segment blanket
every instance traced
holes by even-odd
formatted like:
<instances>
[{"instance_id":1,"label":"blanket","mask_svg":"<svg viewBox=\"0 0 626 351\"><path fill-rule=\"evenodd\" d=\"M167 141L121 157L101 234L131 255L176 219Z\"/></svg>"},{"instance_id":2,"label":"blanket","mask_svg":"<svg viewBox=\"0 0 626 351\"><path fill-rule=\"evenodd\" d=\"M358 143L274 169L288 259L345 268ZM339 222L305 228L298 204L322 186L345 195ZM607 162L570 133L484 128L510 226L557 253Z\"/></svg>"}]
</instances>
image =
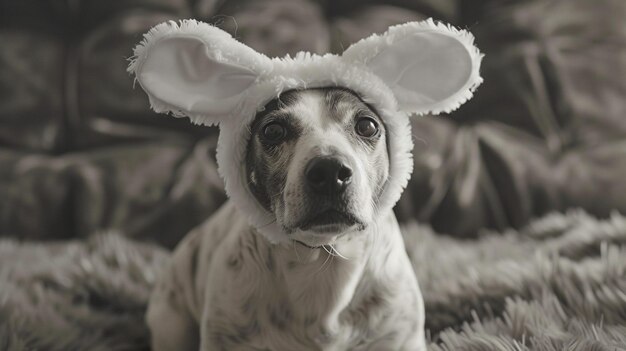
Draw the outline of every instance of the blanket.
<instances>
[{"instance_id":1,"label":"blanket","mask_svg":"<svg viewBox=\"0 0 626 351\"><path fill-rule=\"evenodd\" d=\"M597 219L580 210L563 214L555 213L534 221L521 231L485 232L477 239L463 240L437 234L428 227L411 222L403 227L406 245L425 298L427 331L430 351L472 350L480 351L567 350L626 350L626 217L616 213L605 219ZM148 331L143 318L151 288L169 256L167 251L151 244L133 241L115 233L102 233L84 241L37 243L21 243L11 239L0 240L0 350L149 350Z\"/></svg>"}]
</instances>

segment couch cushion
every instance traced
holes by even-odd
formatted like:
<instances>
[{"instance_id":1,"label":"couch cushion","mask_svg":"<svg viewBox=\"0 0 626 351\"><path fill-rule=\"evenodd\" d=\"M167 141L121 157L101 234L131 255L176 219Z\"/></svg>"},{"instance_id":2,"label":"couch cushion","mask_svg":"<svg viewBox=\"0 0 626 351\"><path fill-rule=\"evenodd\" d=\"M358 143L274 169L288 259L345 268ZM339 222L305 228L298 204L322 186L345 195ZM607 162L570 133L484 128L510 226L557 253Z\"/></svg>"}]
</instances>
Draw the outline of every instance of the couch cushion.
<instances>
[{"instance_id":1,"label":"couch cushion","mask_svg":"<svg viewBox=\"0 0 626 351\"><path fill-rule=\"evenodd\" d=\"M0 148L0 194L0 236L15 236L27 239L53 239L83 237L110 229L122 230L128 236L153 240L170 247L180 240L188 230L206 218L224 202L223 184L216 171L214 156L216 142L215 138L208 138L194 145L185 139L117 145L58 156L26 154Z\"/></svg>"}]
</instances>

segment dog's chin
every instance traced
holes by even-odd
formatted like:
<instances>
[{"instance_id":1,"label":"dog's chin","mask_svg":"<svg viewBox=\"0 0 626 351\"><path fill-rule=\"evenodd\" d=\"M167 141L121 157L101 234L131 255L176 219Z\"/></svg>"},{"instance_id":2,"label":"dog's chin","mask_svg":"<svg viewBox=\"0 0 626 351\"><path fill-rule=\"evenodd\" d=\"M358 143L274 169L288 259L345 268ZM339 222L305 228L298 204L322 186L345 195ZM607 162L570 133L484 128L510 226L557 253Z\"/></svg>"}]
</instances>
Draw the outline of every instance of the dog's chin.
<instances>
[{"instance_id":1,"label":"dog's chin","mask_svg":"<svg viewBox=\"0 0 626 351\"><path fill-rule=\"evenodd\" d=\"M311 248L317 248L326 245L331 245L336 243L346 232L339 233L339 232L328 233L320 234L316 232L310 231L304 231L298 230L291 236L292 240L305 246Z\"/></svg>"},{"instance_id":2,"label":"dog's chin","mask_svg":"<svg viewBox=\"0 0 626 351\"><path fill-rule=\"evenodd\" d=\"M300 243L310 247L316 247L335 243L340 238L348 233L360 231L365 228L364 222L352 214L333 210L327 210L300 220L293 230L293 239Z\"/></svg>"},{"instance_id":3,"label":"dog's chin","mask_svg":"<svg viewBox=\"0 0 626 351\"><path fill-rule=\"evenodd\" d=\"M321 234L327 234L340 233L362 222L353 214L349 212L331 209L327 209L307 216L298 221L297 228L303 231L310 231Z\"/></svg>"}]
</instances>

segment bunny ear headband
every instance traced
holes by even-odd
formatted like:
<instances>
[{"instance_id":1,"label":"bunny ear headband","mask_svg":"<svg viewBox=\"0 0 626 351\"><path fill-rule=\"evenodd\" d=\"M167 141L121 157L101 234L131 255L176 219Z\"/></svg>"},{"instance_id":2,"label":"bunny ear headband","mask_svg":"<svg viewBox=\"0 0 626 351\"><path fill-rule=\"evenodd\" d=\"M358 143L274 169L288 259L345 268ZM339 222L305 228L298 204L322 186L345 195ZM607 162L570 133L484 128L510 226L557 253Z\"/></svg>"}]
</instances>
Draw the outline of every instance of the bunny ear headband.
<instances>
[{"instance_id":1,"label":"bunny ear headband","mask_svg":"<svg viewBox=\"0 0 626 351\"><path fill-rule=\"evenodd\" d=\"M413 148L408 115L449 112L457 108L471 97L473 90L483 81L478 72L482 56L473 44L473 36L469 33L431 20L408 23L391 27L383 34L370 36L352 45L341 55L326 54L322 56L301 52L294 57L270 58L237 41L227 33L211 25L193 20L184 20L179 23L169 22L158 25L145 34L144 39L134 50L134 57L128 68L148 95L151 106L156 112L171 113L175 116L187 116L195 123L220 126L217 157L220 174L224 178L227 193L252 224L271 241L277 242L284 238L272 215L259 204L248 189L245 165L246 150L250 135L249 126L256 114L268 102L287 90L323 87L341 87L353 90L376 109L385 122L389 135L390 177L379 201L379 211L391 209L395 205L408 181L412 168L411 152Z\"/></svg>"}]
</instances>

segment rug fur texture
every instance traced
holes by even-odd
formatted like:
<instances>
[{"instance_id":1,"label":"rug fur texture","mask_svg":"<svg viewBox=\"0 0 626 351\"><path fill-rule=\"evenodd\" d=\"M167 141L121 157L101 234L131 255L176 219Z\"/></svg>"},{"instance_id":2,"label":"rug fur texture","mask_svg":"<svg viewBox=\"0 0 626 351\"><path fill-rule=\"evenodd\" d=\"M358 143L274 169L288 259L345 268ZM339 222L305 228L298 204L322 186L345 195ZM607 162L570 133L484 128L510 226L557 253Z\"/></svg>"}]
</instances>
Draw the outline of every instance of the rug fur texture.
<instances>
[{"instance_id":1,"label":"rug fur texture","mask_svg":"<svg viewBox=\"0 0 626 351\"><path fill-rule=\"evenodd\" d=\"M626 350L626 218L617 214L605 220L594 219L580 210L563 214L553 214L534 222L523 230L503 233L486 233L476 240L460 240L435 234L428 227L412 224L404 226L407 248L419 279L426 303L428 333L431 351L473 350L480 351L568 350L577 351ZM20 243L10 240L0 241L0 350L149 350L148 332L143 320L147 299L156 277L168 258L168 252L149 244L134 242L121 236L109 233L96 236L87 241L59 243Z\"/></svg>"}]
</instances>

